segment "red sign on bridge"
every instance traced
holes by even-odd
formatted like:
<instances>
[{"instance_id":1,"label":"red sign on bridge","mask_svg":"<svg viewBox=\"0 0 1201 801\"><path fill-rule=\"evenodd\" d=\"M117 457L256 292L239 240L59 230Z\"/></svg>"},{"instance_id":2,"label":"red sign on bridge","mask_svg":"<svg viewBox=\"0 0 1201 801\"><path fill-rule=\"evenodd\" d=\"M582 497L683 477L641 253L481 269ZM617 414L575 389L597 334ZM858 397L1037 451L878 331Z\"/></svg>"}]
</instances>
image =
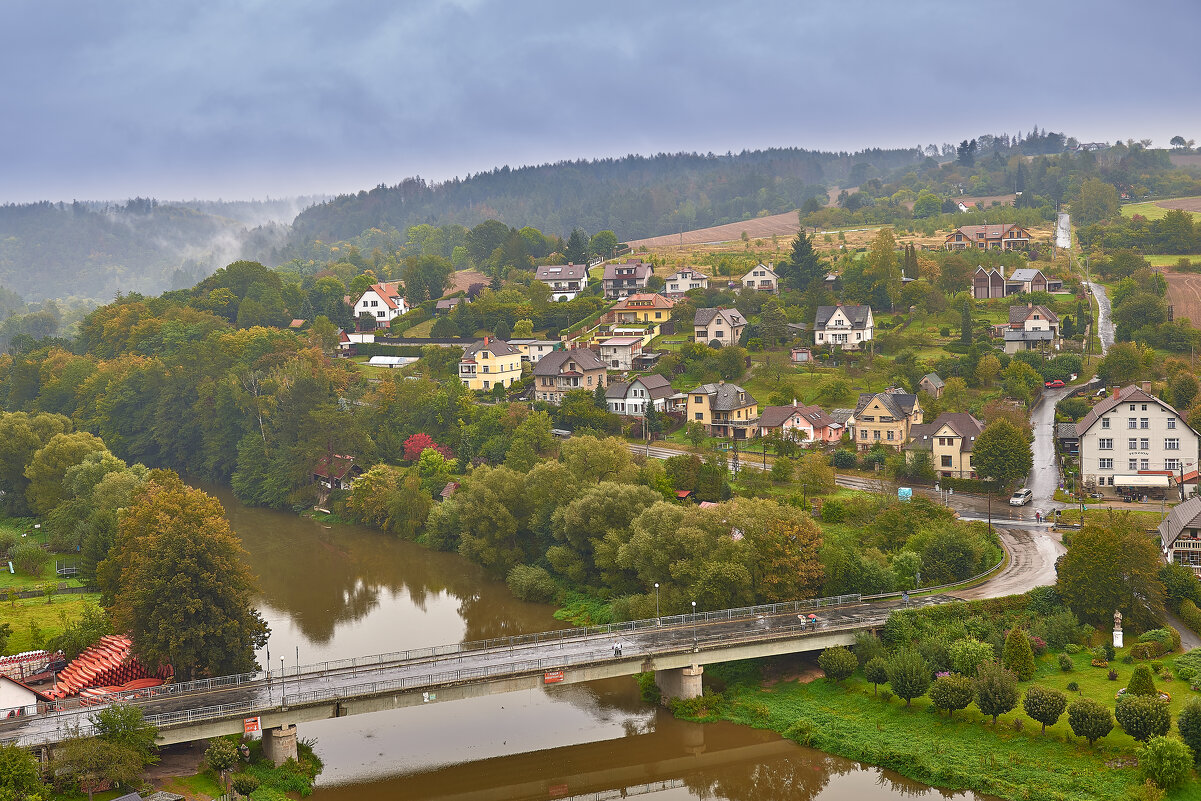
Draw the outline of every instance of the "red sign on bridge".
<instances>
[{"instance_id":1,"label":"red sign on bridge","mask_svg":"<svg viewBox=\"0 0 1201 801\"><path fill-rule=\"evenodd\" d=\"M556 671L546 672L544 675L544 684L549 684L562 682L564 679L564 672L560 670L561 671Z\"/></svg>"}]
</instances>

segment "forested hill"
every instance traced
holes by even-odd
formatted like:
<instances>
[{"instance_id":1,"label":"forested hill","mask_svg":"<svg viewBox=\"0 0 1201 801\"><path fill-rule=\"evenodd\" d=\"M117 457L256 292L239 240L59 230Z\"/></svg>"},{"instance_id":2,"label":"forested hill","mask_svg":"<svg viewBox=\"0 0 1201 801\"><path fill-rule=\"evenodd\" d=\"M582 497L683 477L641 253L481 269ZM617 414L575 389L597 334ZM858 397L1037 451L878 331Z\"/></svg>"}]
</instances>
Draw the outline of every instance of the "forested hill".
<instances>
[{"instance_id":1,"label":"forested hill","mask_svg":"<svg viewBox=\"0 0 1201 801\"><path fill-rule=\"evenodd\" d=\"M352 238L371 228L403 230L411 225L456 223L470 227L492 217L515 227L529 225L564 237L577 227L589 232L611 230L624 240L749 219L761 213L781 213L797 208L810 196L825 198L827 185L850 185L918 162L924 157L919 149L870 150L854 153L827 153L788 148L722 155L685 153L574 161L519 168L504 167L442 183L427 183L419 178L339 197L303 211L294 222L294 242L332 242Z\"/></svg>"},{"instance_id":2,"label":"forested hill","mask_svg":"<svg viewBox=\"0 0 1201 801\"><path fill-rule=\"evenodd\" d=\"M297 208L296 201L168 203L136 198L123 204L49 202L0 205L0 285L32 301L54 298L67 301L111 300L117 292L137 292L154 295L169 289L187 288L243 254L264 259L285 240L288 228L270 220L288 221Z\"/></svg>"}]
</instances>

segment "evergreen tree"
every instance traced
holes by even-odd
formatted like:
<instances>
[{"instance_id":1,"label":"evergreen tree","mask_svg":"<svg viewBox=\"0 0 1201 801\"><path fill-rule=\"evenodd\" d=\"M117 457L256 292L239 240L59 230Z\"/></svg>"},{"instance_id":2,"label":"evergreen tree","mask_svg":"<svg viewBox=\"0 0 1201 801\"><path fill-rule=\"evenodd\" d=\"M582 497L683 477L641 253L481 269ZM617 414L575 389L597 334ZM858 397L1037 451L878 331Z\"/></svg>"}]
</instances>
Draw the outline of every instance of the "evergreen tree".
<instances>
[{"instance_id":1,"label":"evergreen tree","mask_svg":"<svg viewBox=\"0 0 1201 801\"><path fill-rule=\"evenodd\" d=\"M1054 725L1062 715L1067 705L1066 696L1061 692L1034 685L1028 689L1023 700L1023 707L1026 714L1042 725L1042 731L1045 735L1046 725Z\"/></svg>"},{"instance_id":2,"label":"evergreen tree","mask_svg":"<svg viewBox=\"0 0 1201 801\"><path fill-rule=\"evenodd\" d=\"M1010 711L1016 706L1018 698L1017 677L1014 673L995 661L991 661L979 667L975 681L976 703L981 712L992 717L995 726L999 715Z\"/></svg>"},{"instance_id":3,"label":"evergreen tree","mask_svg":"<svg viewBox=\"0 0 1201 801\"><path fill-rule=\"evenodd\" d=\"M778 273L789 281L790 288L805 291L815 281L824 281L827 269L820 256L814 248L812 236L801 231L793 242L789 259L778 266Z\"/></svg>"},{"instance_id":4,"label":"evergreen tree","mask_svg":"<svg viewBox=\"0 0 1201 801\"><path fill-rule=\"evenodd\" d=\"M1003 651L1003 664L1005 668L1014 672L1020 680L1027 681L1033 677L1035 667L1033 651L1028 637L1024 631L1015 626L1011 629L1006 638Z\"/></svg>"},{"instance_id":5,"label":"evergreen tree","mask_svg":"<svg viewBox=\"0 0 1201 801\"><path fill-rule=\"evenodd\" d=\"M968 347L972 346L973 336L972 311L972 301L965 299L961 309L961 329L960 340L963 345Z\"/></svg>"},{"instance_id":6,"label":"evergreen tree","mask_svg":"<svg viewBox=\"0 0 1201 801\"><path fill-rule=\"evenodd\" d=\"M590 241L587 235L581 229L575 228L572 232L567 243L565 255L569 263L585 265L589 262Z\"/></svg>"}]
</instances>

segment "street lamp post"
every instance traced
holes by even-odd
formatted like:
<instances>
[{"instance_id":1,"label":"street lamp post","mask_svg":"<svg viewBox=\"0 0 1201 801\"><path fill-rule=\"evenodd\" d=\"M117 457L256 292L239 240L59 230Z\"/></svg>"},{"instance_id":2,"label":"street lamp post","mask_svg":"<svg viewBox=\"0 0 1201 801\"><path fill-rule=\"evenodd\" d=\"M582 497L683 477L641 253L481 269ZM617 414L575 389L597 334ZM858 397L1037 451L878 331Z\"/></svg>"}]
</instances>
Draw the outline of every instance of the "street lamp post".
<instances>
[{"instance_id":1,"label":"street lamp post","mask_svg":"<svg viewBox=\"0 0 1201 801\"><path fill-rule=\"evenodd\" d=\"M269 632L266 639L266 656L265 663L269 704L272 703L271 678L270 673L270 665L271 667L269 644Z\"/></svg>"},{"instance_id":2,"label":"street lamp post","mask_svg":"<svg viewBox=\"0 0 1201 801\"><path fill-rule=\"evenodd\" d=\"M281 686L281 705L286 705L286 681L284 675L284 669L285 661L283 655L280 656L281 668L280 672Z\"/></svg>"},{"instance_id":3,"label":"street lamp post","mask_svg":"<svg viewBox=\"0 0 1201 801\"><path fill-rule=\"evenodd\" d=\"M657 581L654 585L655 590L656 606L656 614L657 624L661 624L660 606L659 597L659 591L660 585Z\"/></svg>"},{"instance_id":4,"label":"street lamp post","mask_svg":"<svg viewBox=\"0 0 1201 801\"><path fill-rule=\"evenodd\" d=\"M692 611L692 621L694 633L694 651L698 650L699 647L698 642L698 632L696 626L696 601L691 601Z\"/></svg>"}]
</instances>

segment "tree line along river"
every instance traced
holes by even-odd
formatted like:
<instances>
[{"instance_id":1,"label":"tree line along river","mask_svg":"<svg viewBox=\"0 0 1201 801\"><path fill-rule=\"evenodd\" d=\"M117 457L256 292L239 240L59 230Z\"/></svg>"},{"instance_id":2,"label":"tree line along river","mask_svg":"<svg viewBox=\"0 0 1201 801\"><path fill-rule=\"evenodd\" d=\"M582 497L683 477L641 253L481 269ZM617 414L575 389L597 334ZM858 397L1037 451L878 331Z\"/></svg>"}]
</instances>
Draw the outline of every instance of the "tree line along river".
<instances>
[{"instance_id":1,"label":"tree line along river","mask_svg":"<svg viewBox=\"0 0 1201 801\"><path fill-rule=\"evenodd\" d=\"M317 741L316 751L326 764L313 801L373 801L387 799L494 799L645 796L656 799L852 799L865 801L945 795L892 773L801 747L770 733L733 725L686 723L642 701L633 679L614 680L506 694L303 725L299 735ZM362 527L326 524L284 512L243 506L227 488L201 485L224 504L228 518L249 553L250 567L259 579L258 607L272 628L269 646L272 662L305 663L562 628L551 607L516 600L504 585L458 555L437 552Z\"/></svg>"}]
</instances>

